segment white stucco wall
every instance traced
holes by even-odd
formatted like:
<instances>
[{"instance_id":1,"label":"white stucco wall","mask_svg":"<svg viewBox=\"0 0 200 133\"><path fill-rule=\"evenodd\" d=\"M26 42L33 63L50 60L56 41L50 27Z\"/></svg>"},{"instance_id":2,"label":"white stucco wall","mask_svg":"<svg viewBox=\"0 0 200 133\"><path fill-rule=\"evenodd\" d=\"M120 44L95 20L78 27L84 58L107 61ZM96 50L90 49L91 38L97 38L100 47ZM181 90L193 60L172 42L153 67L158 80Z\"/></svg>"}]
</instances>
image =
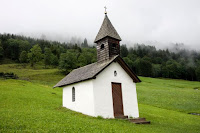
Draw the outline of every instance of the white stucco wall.
<instances>
[{"instance_id":1,"label":"white stucco wall","mask_svg":"<svg viewBox=\"0 0 200 133\"><path fill-rule=\"evenodd\" d=\"M138 105L137 100L136 85L130 77L125 71L117 62L113 62L113 63L101 72L96 78L96 79L84 81L67 86L63 88L63 106L75 111L80 112L87 115L94 116L101 116L105 118L114 118L113 106L112 91L112 86L111 82L121 83L123 106L124 115L135 117L139 117ZM72 87L75 87L75 102L72 102ZM117 76L114 76L114 71L117 71Z\"/></svg>"},{"instance_id":2,"label":"white stucco wall","mask_svg":"<svg viewBox=\"0 0 200 133\"><path fill-rule=\"evenodd\" d=\"M105 118L114 118L113 106L112 91L112 86L111 82L121 83L123 104L124 115L126 115L134 117L139 117L138 104L137 100L136 85L130 77L125 71L117 62L114 62L109 66L102 72L98 75L96 79L93 80L94 94L94 106L95 116L102 116ZM117 71L117 75L115 78L114 74L114 71Z\"/></svg>"},{"instance_id":3,"label":"white stucco wall","mask_svg":"<svg viewBox=\"0 0 200 133\"><path fill-rule=\"evenodd\" d=\"M89 81L85 81L78 83L77 83L67 86L63 88L63 106L75 111L80 112L84 114L94 116L95 113L94 112L93 88L93 84L92 80L87 80ZM72 87L75 87L75 102L72 102Z\"/></svg>"}]
</instances>

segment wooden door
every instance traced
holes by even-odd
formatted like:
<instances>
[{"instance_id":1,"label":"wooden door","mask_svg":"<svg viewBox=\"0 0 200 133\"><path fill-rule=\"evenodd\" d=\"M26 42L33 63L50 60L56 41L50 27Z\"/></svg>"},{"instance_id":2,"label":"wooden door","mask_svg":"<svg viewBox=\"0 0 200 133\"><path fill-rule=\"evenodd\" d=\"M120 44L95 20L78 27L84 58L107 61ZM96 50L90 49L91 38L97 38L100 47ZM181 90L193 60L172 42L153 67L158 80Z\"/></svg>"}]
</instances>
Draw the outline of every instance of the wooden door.
<instances>
[{"instance_id":1,"label":"wooden door","mask_svg":"<svg viewBox=\"0 0 200 133\"><path fill-rule=\"evenodd\" d=\"M114 116L116 117L117 116L124 116L123 107L122 96L121 83L113 83L112 81L112 89L113 103Z\"/></svg>"}]
</instances>

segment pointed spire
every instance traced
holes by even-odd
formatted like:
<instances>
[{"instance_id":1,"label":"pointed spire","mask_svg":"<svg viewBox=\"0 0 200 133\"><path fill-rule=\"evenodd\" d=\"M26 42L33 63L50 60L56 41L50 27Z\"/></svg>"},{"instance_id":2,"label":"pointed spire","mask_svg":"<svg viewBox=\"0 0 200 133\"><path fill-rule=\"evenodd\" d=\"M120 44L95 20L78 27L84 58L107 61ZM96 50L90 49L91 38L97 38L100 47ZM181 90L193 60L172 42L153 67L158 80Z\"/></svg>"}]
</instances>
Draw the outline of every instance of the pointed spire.
<instances>
[{"instance_id":1,"label":"pointed spire","mask_svg":"<svg viewBox=\"0 0 200 133\"><path fill-rule=\"evenodd\" d=\"M105 12L105 17L102 25L96 37L94 42L96 43L98 41L102 39L103 39L103 38L108 36L118 40L121 41L121 39L119 35L113 26L109 19L107 15L107 12Z\"/></svg>"}]
</instances>

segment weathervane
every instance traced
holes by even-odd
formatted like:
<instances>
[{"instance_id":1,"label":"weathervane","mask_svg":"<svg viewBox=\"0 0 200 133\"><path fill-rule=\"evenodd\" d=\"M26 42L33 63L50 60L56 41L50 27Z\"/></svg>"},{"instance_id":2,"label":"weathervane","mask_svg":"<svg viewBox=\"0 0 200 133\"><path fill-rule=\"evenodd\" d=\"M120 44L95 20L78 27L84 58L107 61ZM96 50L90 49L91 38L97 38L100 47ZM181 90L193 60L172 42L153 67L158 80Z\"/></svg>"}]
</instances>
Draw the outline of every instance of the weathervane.
<instances>
[{"instance_id":1,"label":"weathervane","mask_svg":"<svg viewBox=\"0 0 200 133\"><path fill-rule=\"evenodd\" d=\"M107 10L106 12L107 7L105 5L104 9L105 7L105 14L107 14Z\"/></svg>"}]
</instances>

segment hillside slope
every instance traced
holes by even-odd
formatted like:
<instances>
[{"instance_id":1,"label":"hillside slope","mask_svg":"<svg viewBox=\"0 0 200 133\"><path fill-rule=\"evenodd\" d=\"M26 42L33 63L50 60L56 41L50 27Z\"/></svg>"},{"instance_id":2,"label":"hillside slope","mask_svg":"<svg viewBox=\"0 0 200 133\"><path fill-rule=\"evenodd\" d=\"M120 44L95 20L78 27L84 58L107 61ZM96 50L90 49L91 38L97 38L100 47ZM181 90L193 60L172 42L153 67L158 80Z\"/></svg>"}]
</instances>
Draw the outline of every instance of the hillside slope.
<instances>
[{"instance_id":1,"label":"hillside slope","mask_svg":"<svg viewBox=\"0 0 200 133\"><path fill-rule=\"evenodd\" d=\"M52 89L52 86L63 77L56 69L42 69L34 70L26 68L27 69L23 69L18 65L13 64L11 65L0 65L0 72L13 72L19 76L19 80L11 79L0 79L0 132L142 132L146 133L153 132L187 132L196 133L200 131L200 117L198 116L187 114L193 112L200 113L200 88L197 90L200 86L200 82L193 82L181 80L161 79L157 79L141 77L142 83L137 84L137 88L139 105L140 117L144 117L152 123L149 125L137 125L124 120L106 119L102 119L101 117L95 118L72 111L62 107L62 88Z\"/></svg>"}]
</instances>

